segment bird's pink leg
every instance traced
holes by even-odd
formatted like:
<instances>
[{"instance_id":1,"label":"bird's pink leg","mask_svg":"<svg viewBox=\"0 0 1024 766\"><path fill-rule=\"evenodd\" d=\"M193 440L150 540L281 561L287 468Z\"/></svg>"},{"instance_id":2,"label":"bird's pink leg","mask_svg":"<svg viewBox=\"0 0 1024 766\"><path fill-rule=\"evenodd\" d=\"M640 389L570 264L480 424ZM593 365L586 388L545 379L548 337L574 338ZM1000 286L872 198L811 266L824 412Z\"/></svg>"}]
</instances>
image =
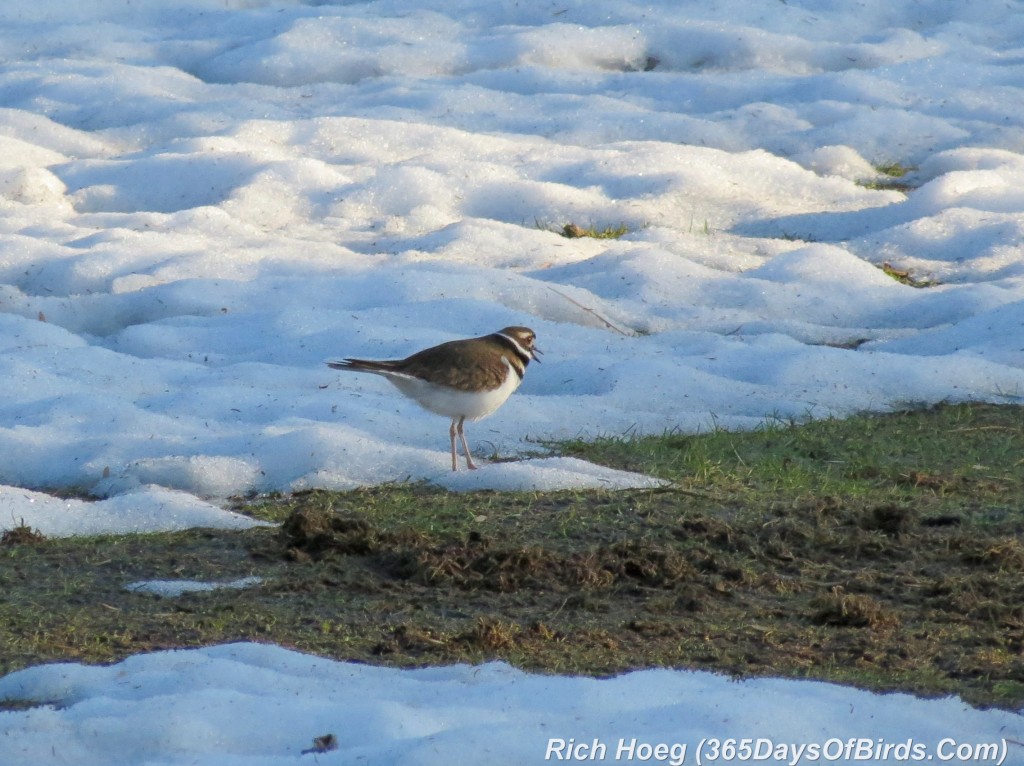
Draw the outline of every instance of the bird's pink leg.
<instances>
[{"instance_id":1,"label":"bird's pink leg","mask_svg":"<svg viewBox=\"0 0 1024 766\"><path fill-rule=\"evenodd\" d=\"M477 467L473 461L464 432L463 427L465 418L461 417L458 422L457 432L461 441L465 455L468 469L475 470Z\"/></svg>"},{"instance_id":2,"label":"bird's pink leg","mask_svg":"<svg viewBox=\"0 0 1024 766\"><path fill-rule=\"evenodd\" d=\"M456 419L453 418L451 422L450 431L451 448L452 468L453 472L457 470L456 439L457 430L456 429Z\"/></svg>"}]
</instances>

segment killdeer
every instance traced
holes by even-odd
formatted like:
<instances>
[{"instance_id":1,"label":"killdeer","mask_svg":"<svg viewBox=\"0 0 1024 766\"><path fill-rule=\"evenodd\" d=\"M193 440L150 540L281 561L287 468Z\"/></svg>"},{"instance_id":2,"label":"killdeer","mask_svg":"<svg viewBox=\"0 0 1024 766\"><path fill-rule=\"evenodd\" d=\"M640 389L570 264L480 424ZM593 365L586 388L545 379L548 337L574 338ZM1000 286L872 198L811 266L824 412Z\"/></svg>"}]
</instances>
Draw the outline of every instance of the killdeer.
<instances>
[{"instance_id":1,"label":"killdeer","mask_svg":"<svg viewBox=\"0 0 1024 766\"><path fill-rule=\"evenodd\" d=\"M330 368L378 374L386 378L403 393L428 410L451 419L450 433L452 470L457 471L456 435L460 438L468 469L476 469L463 430L465 420L478 420L495 412L519 386L531 359L539 362L534 332L527 327L511 326L486 336L447 342L418 352L404 359L378 361L347 358L339 362L327 362Z\"/></svg>"}]
</instances>

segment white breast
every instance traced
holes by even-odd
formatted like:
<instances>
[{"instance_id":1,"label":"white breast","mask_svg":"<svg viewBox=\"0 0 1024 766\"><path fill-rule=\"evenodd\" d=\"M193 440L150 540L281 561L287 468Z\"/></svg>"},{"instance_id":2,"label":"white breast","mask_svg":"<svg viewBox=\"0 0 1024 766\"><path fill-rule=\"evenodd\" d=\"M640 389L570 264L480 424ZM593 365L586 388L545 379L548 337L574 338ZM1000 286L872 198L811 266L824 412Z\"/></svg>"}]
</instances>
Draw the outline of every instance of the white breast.
<instances>
[{"instance_id":1,"label":"white breast","mask_svg":"<svg viewBox=\"0 0 1024 766\"><path fill-rule=\"evenodd\" d=\"M520 385L521 381L506 357L502 358L508 370L504 382L497 388L477 392L463 391L429 383L418 378L389 374L384 376L404 394L415 400L427 410L451 418L464 417L468 420L478 420L490 415L499 408Z\"/></svg>"}]
</instances>

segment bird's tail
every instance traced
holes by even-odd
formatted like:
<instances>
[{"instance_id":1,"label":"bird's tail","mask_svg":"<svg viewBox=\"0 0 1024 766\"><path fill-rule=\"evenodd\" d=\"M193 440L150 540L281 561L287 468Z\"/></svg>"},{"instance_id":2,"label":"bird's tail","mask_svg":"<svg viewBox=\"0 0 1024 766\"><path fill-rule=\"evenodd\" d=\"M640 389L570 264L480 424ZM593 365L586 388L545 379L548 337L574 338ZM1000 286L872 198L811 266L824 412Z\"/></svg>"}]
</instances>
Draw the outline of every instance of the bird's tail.
<instances>
[{"instance_id":1,"label":"bird's tail","mask_svg":"<svg viewBox=\"0 0 1024 766\"><path fill-rule=\"evenodd\" d=\"M350 358L339 361L327 362L327 366L334 369L378 373L385 373L393 370L395 362L388 360L375 361Z\"/></svg>"}]
</instances>

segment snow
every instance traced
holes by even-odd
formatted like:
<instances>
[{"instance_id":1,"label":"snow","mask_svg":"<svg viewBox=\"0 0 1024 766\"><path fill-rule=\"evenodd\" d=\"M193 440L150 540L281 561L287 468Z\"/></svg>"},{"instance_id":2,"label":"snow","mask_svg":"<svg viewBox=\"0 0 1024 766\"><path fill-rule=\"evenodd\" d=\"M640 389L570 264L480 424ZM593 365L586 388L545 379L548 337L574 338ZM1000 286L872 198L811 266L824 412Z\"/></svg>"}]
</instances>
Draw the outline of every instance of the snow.
<instances>
[{"instance_id":1,"label":"snow","mask_svg":"<svg viewBox=\"0 0 1024 766\"><path fill-rule=\"evenodd\" d=\"M652 479L543 455L545 440L607 434L755 427L767 417L802 419L944 401L1020 402L1024 396L1024 117L1024 12L1012 0L900 0L749 2L744 0L524 3L299 2L256 0L9 0L0 7L0 370L0 529L24 522L52 536L252 524L224 509L226 498L264 491L356 487L412 478L455 489L650 486ZM730 682L701 674L646 672L604 681L531 677L498 665L403 672L340 665L267 647L221 647L133 658L114 668L41 667L0 680L5 690L62 702L58 707L0 713L3 763L179 763L364 762L371 763L542 762L547 736L689 742L700 736L776 736L810 742L826 736L929 741L941 736L1024 740L1021 716L796 682ZM343 356L390 357L514 324L531 326L545 355L503 409L466 429L483 467L474 473L448 471L447 423L402 398L383 380L332 372L323 362ZM909 195L866 187L893 161L911 169ZM629 227L621 240L566 239L555 233L565 225ZM916 290L881 273L885 261L939 285ZM337 729L339 752L300 756L312 737ZM1024 763L1021 746L1012 744L1005 763ZM251 671L266 681L257 694L246 685ZM57 499L70 490L99 502Z\"/></svg>"},{"instance_id":2,"label":"snow","mask_svg":"<svg viewBox=\"0 0 1024 766\"><path fill-rule=\"evenodd\" d=\"M230 589L243 589L256 586L264 580L256 575L225 582L209 582L190 580L148 580L129 583L124 587L127 591L141 593L147 593L163 597L176 597L188 593L206 592L221 588Z\"/></svg>"},{"instance_id":3,"label":"snow","mask_svg":"<svg viewBox=\"0 0 1024 766\"><path fill-rule=\"evenodd\" d=\"M74 498L62 499L42 493L9 486L0 486L0 526L7 528L25 525L49 537L66 537L80 535L120 534L165 531L194 527L242 529L263 524L252 518L223 509L183 492L150 486L95 502L89 502Z\"/></svg>"},{"instance_id":4,"label":"snow","mask_svg":"<svg viewBox=\"0 0 1024 766\"><path fill-rule=\"evenodd\" d=\"M87 667L69 664L27 669L0 679L0 693L47 703L22 713L0 713L0 718L22 718L17 747L6 747L5 763L14 766L62 763L256 764L262 766L303 763L389 765L458 763L515 764L558 762L559 743L605 744L605 763L694 763L702 740L706 762L715 762L711 740L749 742L760 763L884 763L901 761L857 756L909 744L937 761L961 747L994 744L998 756L1005 740L1020 732L1020 717L1009 712L977 711L954 699L922 701L901 694L882 696L821 683L766 679L737 682L711 674L653 669L611 679L530 675L502 663L404 670L337 663L266 645L237 644L136 656L109 667ZM337 738L337 751L303 755L316 738L331 734ZM1007 763L1020 763L1020 751L1007 741ZM811 758L813 746L826 755L849 752L855 757ZM656 745L665 745L665 757L654 757Z\"/></svg>"}]
</instances>

